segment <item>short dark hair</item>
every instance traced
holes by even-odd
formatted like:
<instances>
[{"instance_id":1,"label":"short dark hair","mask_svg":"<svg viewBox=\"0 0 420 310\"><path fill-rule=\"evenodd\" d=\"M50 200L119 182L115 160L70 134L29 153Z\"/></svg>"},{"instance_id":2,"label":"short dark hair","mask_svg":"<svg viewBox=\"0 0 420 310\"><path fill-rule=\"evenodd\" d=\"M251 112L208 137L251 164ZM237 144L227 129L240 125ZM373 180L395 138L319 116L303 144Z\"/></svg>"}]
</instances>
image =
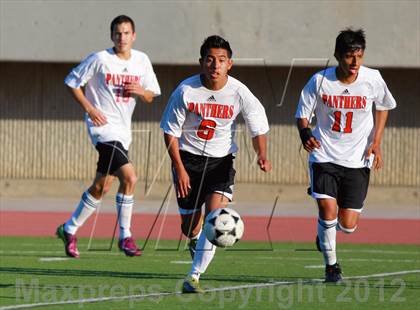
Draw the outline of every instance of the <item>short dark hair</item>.
<instances>
[{"instance_id":1,"label":"short dark hair","mask_svg":"<svg viewBox=\"0 0 420 310\"><path fill-rule=\"evenodd\" d=\"M335 55L341 56L349 52L353 52L360 49L365 50L366 46L365 33L363 29L354 30L350 28L341 31L340 32L336 39L335 51Z\"/></svg>"},{"instance_id":2,"label":"short dark hair","mask_svg":"<svg viewBox=\"0 0 420 310\"><path fill-rule=\"evenodd\" d=\"M133 32L135 32L135 24L133 20L128 16L124 15L120 15L116 17L115 17L111 23L110 28L111 32L111 36L113 32L115 27L120 24L125 23L130 23L132 28Z\"/></svg>"},{"instance_id":3,"label":"short dark hair","mask_svg":"<svg viewBox=\"0 0 420 310\"><path fill-rule=\"evenodd\" d=\"M229 42L227 41L223 38L217 35L213 35L206 38L201 46L200 51L200 55L203 60L207 55L210 48L221 48L226 50L228 54L228 57L231 58L233 53L231 48Z\"/></svg>"}]
</instances>

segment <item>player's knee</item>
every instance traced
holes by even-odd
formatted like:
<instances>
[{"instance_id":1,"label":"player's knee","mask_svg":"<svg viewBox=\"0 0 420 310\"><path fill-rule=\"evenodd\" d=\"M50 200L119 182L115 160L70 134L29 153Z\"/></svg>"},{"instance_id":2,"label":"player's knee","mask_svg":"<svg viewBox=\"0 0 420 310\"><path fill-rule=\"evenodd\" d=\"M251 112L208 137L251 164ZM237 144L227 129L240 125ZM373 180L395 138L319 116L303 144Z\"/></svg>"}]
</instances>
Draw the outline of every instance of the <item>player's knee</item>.
<instances>
[{"instance_id":1,"label":"player's knee","mask_svg":"<svg viewBox=\"0 0 420 310\"><path fill-rule=\"evenodd\" d=\"M111 183L107 183L105 184L104 184L102 188L103 194L104 195L110 191L112 183L111 185Z\"/></svg>"},{"instance_id":2,"label":"player's knee","mask_svg":"<svg viewBox=\"0 0 420 310\"><path fill-rule=\"evenodd\" d=\"M137 176L134 174L124 177L124 183L126 186L133 187L135 186L138 180Z\"/></svg>"},{"instance_id":3,"label":"player's knee","mask_svg":"<svg viewBox=\"0 0 420 310\"><path fill-rule=\"evenodd\" d=\"M352 225L343 224L339 222L337 224L337 230L343 231L344 233L348 234L352 233L357 229L357 225Z\"/></svg>"},{"instance_id":4,"label":"player's knee","mask_svg":"<svg viewBox=\"0 0 420 310\"><path fill-rule=\"evenodd\" d=\"M107 192L109 192L111 185L99 183L95 183L90 187L89 192L94 198L99 199L104 196Z\"/></svg>"}]
</instances>

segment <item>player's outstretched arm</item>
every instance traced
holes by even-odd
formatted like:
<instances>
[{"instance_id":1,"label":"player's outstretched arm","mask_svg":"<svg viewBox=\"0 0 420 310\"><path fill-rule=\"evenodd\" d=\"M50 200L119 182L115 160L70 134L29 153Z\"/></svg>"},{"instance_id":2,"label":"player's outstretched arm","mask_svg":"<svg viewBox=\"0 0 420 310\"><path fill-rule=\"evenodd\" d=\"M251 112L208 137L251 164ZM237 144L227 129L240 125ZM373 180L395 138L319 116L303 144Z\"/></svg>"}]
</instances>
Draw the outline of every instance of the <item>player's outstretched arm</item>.
<instances>
[{"instance_id":1,"label":"player's outstretched arm","mask_svg":"<svg viewBox=\"0 0 420 310\"><path fill-rule=\"evenodd\" d=\"M304 118L297 118L297 125L302 143L303 146L306 151L310 153L311 152L315 149L320 147L321 145L319 141L312 135L312 131L309 127L309 123L308 119Z\"/></svg>"},{"instance_id":2,"label":"player's outstretched arm","mask_svg":"<svg viewBox=\"0 0 420 310\"><path fill-rule=\"evenodd\" d=\"M373 141L367 150L366 157L369 158L371 154L375 155L372 167L376 170L383 168L383 160L381 152L381 143L383 134L388 116L388 110L381 111L377 110L375 113L375 131Z\"/></svg>"},{"instance_id":3,"label":"player's outstretched arm","mask_svg":"<svg viewBox=\"0 0 420 310\"><path fill-rule=\"evenodd\" d=\"M261 170L265 172L269 172L272 168L271 163L267 158L267 138L265 134L261 135L259 135L252 138L253 146L258 156L257 164L258 164Z\"/></svg>"},{"instance_id":4,"label":"player's outstretched arm","mask_svg":"<svg viewBox=\"0 0 420 310\"><path fill-rule=\"evenodd\" d=\"M176 179L176 185L177 197L181 198L185 198L188 194L191 187L190 182L189 176L182 162L181 157L179 151L179 147L178 138L169 134L165 133L164 136L166 146L172 162L173 168L175 169L177 181Z\"/></svg>"},{"instance_id":5,"label":"player's outstretched arm","mask_svg":"<svg viewBox=\"0 0 420 310\"><path fill-rule=\"evenodd\" d=\"M76 100L86 112L89 116L95 126L101 126L106 124L107 120L104 114L93 106L86 97L83 92L81 88L76 88L68 87L73 96Z\"/></svg>"}]
</instances>

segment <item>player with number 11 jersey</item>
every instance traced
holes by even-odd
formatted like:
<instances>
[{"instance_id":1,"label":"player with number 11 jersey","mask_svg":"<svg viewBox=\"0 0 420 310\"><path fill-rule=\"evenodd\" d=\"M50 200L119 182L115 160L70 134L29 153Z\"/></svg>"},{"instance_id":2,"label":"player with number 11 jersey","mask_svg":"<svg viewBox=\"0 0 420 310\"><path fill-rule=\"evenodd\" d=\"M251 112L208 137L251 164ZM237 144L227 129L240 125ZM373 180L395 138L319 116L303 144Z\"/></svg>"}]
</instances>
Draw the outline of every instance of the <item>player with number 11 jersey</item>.
<instances>
[{"instance_id":1,"label":"player with number 11 jersey","mask_svg":"<svg viewBox=\"0 0 420 310\"><path fill-rule=\"evenodd\" d=\"M366 46L365 34L362 29L354 30L349 28L340 32L336 39L334 55L338 63L336 67L328 68L315 74L306 85L302 91L296 114L297 124L304 149L309 152L310 184L309 192L318 204L318 224L316 241L317 249L322 252L326 266L325 271L325 282L338 282L342 280L342 272L336 256L336 232L352 233L356 230L367 193L371 168L379 169L383 166L381 143L389 110L396 108L396 102L387 87L378 70L371 69L362 65ZM313 116L316 116L316 126L313 132L309 126ZM373 116L373 106L375 106L375 120Z\"/></svg>"}]
</instances>

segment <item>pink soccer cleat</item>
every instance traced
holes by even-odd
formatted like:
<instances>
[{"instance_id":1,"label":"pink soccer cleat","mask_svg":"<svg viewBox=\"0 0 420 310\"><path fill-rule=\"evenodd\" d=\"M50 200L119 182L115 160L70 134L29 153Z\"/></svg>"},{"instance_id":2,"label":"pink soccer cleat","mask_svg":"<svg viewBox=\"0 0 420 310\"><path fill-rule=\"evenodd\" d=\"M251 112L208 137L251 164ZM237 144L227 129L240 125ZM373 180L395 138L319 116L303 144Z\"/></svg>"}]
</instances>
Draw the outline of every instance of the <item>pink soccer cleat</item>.
<instances>
[{"instance_id":1,"label":"pink soccer cleat","mask_svg":"<svg viewBox=\"0 0 420 310\"><path fill-rule=\"evenodd\" d=\"M64 243L65 247L65 252L67 256L75 258L79 258L80 256L79 252L77 248L77 240L76 236L65 232L64 227L64 223L57 228L56 232L56 236L61 239Z\"/></svg>"},{"instance_id":2,"label":"pink soccer cleat","mask_svg":"<svg viewBox=\"0 0 420 310\"><path fill-rule=\"evenodd\" d=\"M134 239L131 237L127 237L127 238L119 240L118 246L121 251L124 251L125 255L128 256L132 257L135 256L140 256L142 253L135 243Z\"/></svg>"}]
</instances>

